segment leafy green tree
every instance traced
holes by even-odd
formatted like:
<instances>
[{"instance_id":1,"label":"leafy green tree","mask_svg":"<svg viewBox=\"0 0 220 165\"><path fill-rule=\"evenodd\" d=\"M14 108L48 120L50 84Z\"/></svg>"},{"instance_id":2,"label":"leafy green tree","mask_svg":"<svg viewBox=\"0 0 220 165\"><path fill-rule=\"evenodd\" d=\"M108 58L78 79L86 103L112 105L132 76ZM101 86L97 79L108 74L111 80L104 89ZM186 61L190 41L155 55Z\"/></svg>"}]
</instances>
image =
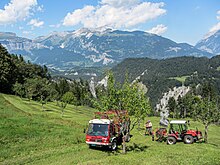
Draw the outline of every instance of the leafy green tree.
<instances>
[{"instance_id":1,"label":"leafy green tree","mask_svg":"<svg viewBox=\"0 0 220 165\"><path fill-rule=\"evenodd\" d=\"M29 100L34 99L32 100L41 101L42 103L45 102L47 100L51 99L50 98L51 85L49 81L45 78L35 77L37 78L34 78L26 79L26 81L24 85L27 98L29 98ZM42 105L43 107L43 104Z\"/></svg>"},{"instance_id":2,"label":"leafy green tree","mask_svg":"<svg viewBox=\"0 0 220 165\"><path fill-rule=\"evenodd\" d=\"M202 98L199 103L195 105L195 116L194 114L195 119L200 121L204 124L205 128L205 132L204 139L207 144L208 140L208 128L211 124L215 124L220 122L220 115L219 104L217 99L215 100L211 100L207 98Z\"/></svg>"},{"instance_id":3,"label":"leafy green tree","mask_svg":"<svg viewBox=\"0 0 220 165\"><path fill-rule=\"evenodd\" d=\"M60 97L58 92L55 88L56 84L52 82L51 81L50 92L50 99L53 101L57 101L58 102ZM58 106L58 103L57 104Z\"/></svg>"},{"instance_id":4,"label":"leafy green tree","mask_svg":"<svg viewBox=\"0 0 220 165\"><path fill-rule=\"evenodd\" d=\"M67 92L62 96L61 101L62 102L58 105L61 107L61 114L62 118L64 114L64 109L66 108L67 104L74 104L75 100L76 102L76 97L74 96L72 92Z\"/></svg>"},{"instance_id":5,"label":"leafy green tree","mask_svg":"<svg viewBox=\"0 0 220 165\"><path fill-rule=\"evenodd\" d=\"M94 102L94 106L101 111L105 111L110 109L121 110L127 110L129 114L129 115L134 116L134 120L130 122L132 126L131 131L140 121L140 120L147 116L147 115L150 111L151 108L148 99L143 92L144 91L139 90L138 86L136 83L132 84L129 84L126 80L123 85L119 85L115 83L115 81L114 77L112 73L108 73L108 84L106 89L102 91L102 96L98 95L98 99ZM128 133L124 135L123 136L123 152L125 152L126 145L125 144L125 139L127 135L128 137Z\"/></svg>"},{"instance_id":6,"label":"leafy green tree","mask_svg":"<svg viewBox=\"0 0 220 165\"><path fill-rule=\"evenodd\" d=\"M204 124L205 128L205 134L204 138L206 143L208 142L208 129L209 125L219 123L220 119L220 112L219 108L220 108L219 102L219 98L216 93L215 87L209 82L204 82L206 83L202 84L201 96L199 101L196 102L198 103L194 105L194 115L193 115L195 120L199 120L200 121Z\"/></svg>"},{"instance_id":7,"label":"leafy green tree","mask_svg":"<svg viewBox=\"0 0 220 165\"><path fill-rule=\"evenodd\" d=\"M125 82L121 85L119 85L115 84L115 80L113 74L110 72L108 75L108 84L106 89L102 89L102 95L98 95L98 99L94 103L96 108L101 111L105 111L110 109L127 110L129 114L130 115L135 117L136 121L135 123L144 118L149 112L151 108L149 104L149 100L148 99L145 95L143 91L139 90L137 83L131 84L130 84L125 79Z\"/></svg>"},{"instance_id":8,"label":"leafy green tree","mask_svg":"<svg viewBox=\"0 0 220 165\"><path fill-rule=\"evenodd\" d=\"M20 96L21 98L25 96L25 89L23 84L16 82L13 86L13 91L14 91L16 95Z\"/></svg>"},{"instance_id":9,"label":"leafy green tree","mask_svg":"<svg viewBox=\"0 0 220 165\"><path fill-rule=\"evenodd\" d=\"M76 98L73 94L72 92L66 92L62 97L62 99L61 100L66 103L69 104L74 104L76 102Z\"/></svg>"},{"instance_id":10,"label":"leafy green tree","mask_svg":"<svg viewBox=\"0 0 220 165\"><path fill-rule=\"evenodd\" d=\"M66 108L67 104L68 103L64 102L60 101L62 102L58 103L58 105L61 109L61 117L63 117L64 113L64 109Z\"/></svg>"},{"instance_id":11,"label":"leafy green tree","mask_svg":"<svg viewBox=\"0 0 220 165\"><path fill-rule=\"evenodd\" d=\"M26 97L30 100L31 100L34 95L35 92L39 92L35 90L37 89L34 87L36 87L36 83L35 79L26 79L25 85L24 83Z\"/></svg>"}]
</instances>

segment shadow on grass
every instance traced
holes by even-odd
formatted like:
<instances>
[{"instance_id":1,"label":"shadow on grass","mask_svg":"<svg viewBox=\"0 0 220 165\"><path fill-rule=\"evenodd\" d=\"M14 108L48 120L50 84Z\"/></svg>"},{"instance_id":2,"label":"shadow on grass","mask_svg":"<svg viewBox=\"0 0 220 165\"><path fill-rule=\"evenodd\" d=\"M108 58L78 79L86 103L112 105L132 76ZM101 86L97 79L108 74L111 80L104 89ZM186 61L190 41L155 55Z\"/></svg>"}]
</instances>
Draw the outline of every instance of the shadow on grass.
<instances>
[{"instance_id":1,"label":"shadow on grass","mask_svg":"<svg viewBox=\"0 0 220 165\"><path fill-rule=\"evenodd\" d=\"M219 145L218 144L210 143L206 143L204 144L208 144L212 146L219 147ZM204 142L203 141L203 143L204 143Z\"/></svg>"},{"instance_id":2,"label":"shadow on grass","mask_svg":"<svg viewBox=\"0 0 220 165\"><path fill-rule=\"evenodd\" d=\"M148 147L149 149L149 146L145 146L147 145L133 143L133 145L132 146L128 146L127 148L127 152L135 151L136 152L140 152L145 151Z\"/></svg>"},{"instance_id":3,"label":"shadow on grass","mask_svg":"<svg viewBox=\"0 0 220 165\"><path fill-rule=\"evenodd\" d=\"M145 128L137 128L138 131L145 130Z\"/></svg>"},{"instance_id":4,"label":"shadow on grass","mask_svg":"<svg viewBox=\"0 0 220 165\"><path fill-rule=\"evenodd\" d=\"M90 147L91 150L95 150L103 152L106 152L108 156L117 155L123 154L122 151L122 146L120 146L117 150L113 151L108 147ZM147 145L133 143L133 145L131 146L127 146L126 149L126 153L131 152L142 152L149 148L149 146L145 146Z\"/></svg>"},{"instance_id":5,"label":"shadow on grass","mask_svg":"<svg viewBox=\"0 0 220 165\"><path fill-rule=\"evenodd\" d=\"M44 109L44 111L49 112L55 111L51 109Z\"/></svg>"}]
</instances>

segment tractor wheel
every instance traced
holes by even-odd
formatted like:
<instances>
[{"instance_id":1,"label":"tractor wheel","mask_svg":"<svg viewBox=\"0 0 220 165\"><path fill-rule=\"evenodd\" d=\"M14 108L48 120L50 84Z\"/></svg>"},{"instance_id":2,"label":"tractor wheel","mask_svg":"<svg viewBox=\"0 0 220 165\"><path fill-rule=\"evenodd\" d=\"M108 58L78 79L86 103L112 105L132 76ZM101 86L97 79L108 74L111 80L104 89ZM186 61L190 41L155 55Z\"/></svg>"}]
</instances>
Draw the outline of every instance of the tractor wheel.
<instances>
[{"instance_id":1,"label":"tractor wheel","mask_svg":"<svg viewBox=\"0 0 220 165\"><path fill-rule=\"evenodd\" d=\"M172 145L176 143L176 138L171 136L167 138L167 144Z\"/></svg>"},{"instance_id":2,"label":"tractor wheel","mask_svg":"<svg viewBox=\"0 0 220 165\"><path fill-rule=\"evenodd\" d=\"M111 150L114 151L117 149L117 144L116 140L113 140L112 144L111 145Z\"/></svg>"},{"instance_id":3,"label":"tractor wheel","mask_svg":"<svg viewBox=\"0 0 220 165\"><path fill-rule=\"evenodd\" d=\"M193 137L190 135L185 135L184 138L184 143L187 144L192 144L194 141Z\"/></svg>"}]
</instances>

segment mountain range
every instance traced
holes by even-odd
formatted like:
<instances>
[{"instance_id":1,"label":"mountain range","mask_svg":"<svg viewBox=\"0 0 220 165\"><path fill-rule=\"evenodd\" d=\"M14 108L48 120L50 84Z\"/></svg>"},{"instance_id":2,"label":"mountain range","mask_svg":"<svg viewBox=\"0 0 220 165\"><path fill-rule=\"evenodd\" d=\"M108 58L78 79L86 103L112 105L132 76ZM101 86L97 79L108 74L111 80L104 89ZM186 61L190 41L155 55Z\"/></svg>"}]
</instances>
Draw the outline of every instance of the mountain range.
<instances>
[{"instance_id":1,"label":"mountain range","mask_svg":"<svg viewBox=\"0 0 220 165\"><path fill-rule=\"evenodd\" d=\"M42 65L45 65L52 69L60 71L70 70L76 67L86 68L91 67L101 67L106 66L110 67L115 65L127 58L137 58L146 57L156 59L163 59L172 57L189 56L202 57L200 56L212 57L217 51L207 51L202 44L198 43L195 47L186 43L177 43L169 39L153 34L141 31L126 31L114 30L109 28L91 29L84 28L74 31L58 32L54 32L46 36L41 36L34 39L19 37L14 33L6 32L0 32L0 43L7 48L10 53L17 54L22 54L26 60Z\"/></svg>"}]
</instances>

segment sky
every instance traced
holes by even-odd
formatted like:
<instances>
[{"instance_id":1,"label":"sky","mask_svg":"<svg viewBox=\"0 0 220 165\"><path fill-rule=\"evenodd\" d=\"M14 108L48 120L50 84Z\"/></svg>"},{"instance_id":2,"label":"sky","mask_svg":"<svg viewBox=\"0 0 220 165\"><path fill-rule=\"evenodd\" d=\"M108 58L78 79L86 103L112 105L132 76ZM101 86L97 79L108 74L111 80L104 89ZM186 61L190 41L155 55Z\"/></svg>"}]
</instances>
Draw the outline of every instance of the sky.
<instances>
[{"instance_id":1,"label":"sky","mask_svg":"<svg viewBox=\"0 0 220 165\"><path fill-rule=\"evenodd\" d=\"M107 27L115 29L132 31L135 30L140 30L160 35L179 43L185 42L194 45L200 40L213 34L220 29L220 0L0 0L0 32L13 32L20 36L28 38L33 38L51 33L55 31L73 31L83 27L95 29L102 27Z\"/></svg>"}]
</instances>

